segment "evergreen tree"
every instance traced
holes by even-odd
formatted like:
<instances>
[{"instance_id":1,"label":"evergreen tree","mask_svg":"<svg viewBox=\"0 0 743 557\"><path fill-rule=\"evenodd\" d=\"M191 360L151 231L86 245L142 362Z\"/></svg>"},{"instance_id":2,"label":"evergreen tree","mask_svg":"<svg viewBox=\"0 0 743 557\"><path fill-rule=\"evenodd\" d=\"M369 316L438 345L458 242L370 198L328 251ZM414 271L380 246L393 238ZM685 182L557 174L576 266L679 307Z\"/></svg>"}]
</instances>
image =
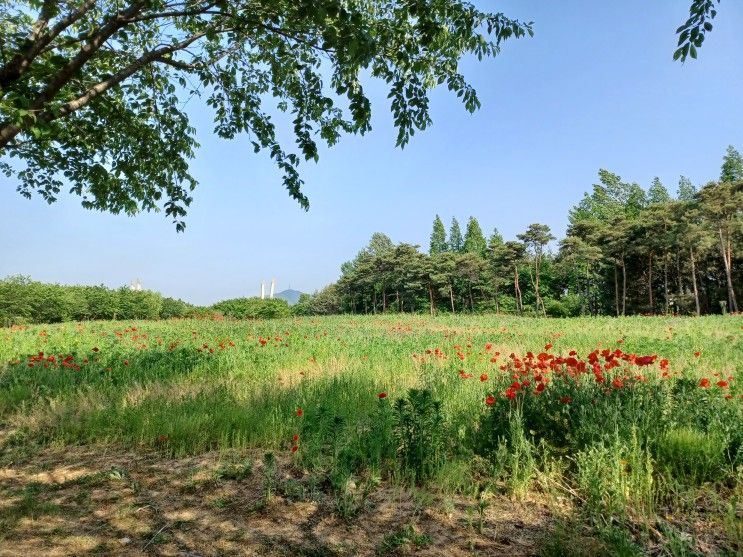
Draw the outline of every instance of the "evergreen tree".
<instances>
[{"instance_id":1,"label":"evergreen tree","mask_svg":"<svg viewBox=\"0 0 743 557\"><path fill-rule=\"evenodd\" d=\"M497 229L498 228L494 228L492 233L488 240L488 249L492 251L503 244L504 240L503 237Z\"/></svg>"},{"instance_id":2,"label":"evergreen tree","mask_svg":"<svg viewBox=\"0 0 743 557\"><path fill-rule=\"evenodd\" d=\"M677 193L677 197L680 201L684 201L686 202L694 200L697 191L696 188L688 178L684 176L680 176L679 183Z\"/></svg>"},{"instance_id":3,"label":"evergreen tree","mask_svg":"<svg viewBox=\"0 0 743 557\"><path fill-rule=\"evenodd\" d=\"M467 226L463 248L464 252L469 253L473 253L479 255L484 255L486 251L487 247L486 241L479 224L475 217L470 217Z\"/></svg>"},{"instance_id":4,"label":"evergreen tree","mask_svg":"<svg viewBox=\"0 0 743 557\"><path fill-rule=\"evenodd\" d=\"M648 191L648 202L651 204L664 204L671 201L671 197L668 191L658 177L655 177Z\"/></svg>"},{"instance_id":5,"label":"evergreen tree","mask_svg":"<svg viewBox=\"0 0 743 557\"><path fill-rule=\"evenodd\" d=\"M434 255L448 251L448 245L446 239L446 232L442 221L438 215L436 215L433 225L433 229L430 238L430 243L429 254Z\"/></svg>"},{"instance_id":6,"label":"evergreen tree","mask_svg":"<svg viewBox=\"0 0 743 557\"><path fill-rule=\"evenodd\" d=\"M449 247L450 251L455 252L462 252L464 248L464 242L461 231L460 226L456 218L453 218L452 221L449 234Z\"/></svg>"},{"instance_id":7,"label":"evergreen tree","mask_svg":"<svg viewBox=\"0 0 743 557\"><path fill-rule=\"evenodd\" d=\"M737 150L732 145L727 148L726 154L723 158L723 163L721 169L720 182L734 182L743 180L743 158Z\"/></svg>"}]
</instances>

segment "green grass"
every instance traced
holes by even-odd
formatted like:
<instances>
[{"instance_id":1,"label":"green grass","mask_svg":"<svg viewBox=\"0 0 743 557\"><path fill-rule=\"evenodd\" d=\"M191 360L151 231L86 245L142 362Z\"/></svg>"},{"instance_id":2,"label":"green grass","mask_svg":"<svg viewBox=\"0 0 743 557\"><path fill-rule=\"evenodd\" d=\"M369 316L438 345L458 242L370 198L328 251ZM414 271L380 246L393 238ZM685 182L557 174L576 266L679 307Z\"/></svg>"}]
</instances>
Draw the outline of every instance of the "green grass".
<instances>
[{"instance_id":1,"label":"green grass","mask_svg":"<svg viewBox=\"0 0 743 557\"><path fill-rule=\"evenodd\" d=\"M664 486L706 486L711 492L740 497L743 462L743 318L737 316L693 318L586 318L565 320L483 316L414 317L409 316L341 317L258 321L97 322L0 330L0 429L8 446L111 444L126 448L154 448L174 457L218 450L259 449L293 457L298 466L325 473L342 510L362 504L365 494L346 490L350 478L373 477L460 493L477 493L479 486L493 485L521 497L554 474L604 543L634 551L632 538L599 527L606 516L621 521L646 520L674 500ZM658 357L647 367L620 361L617 369L604 369L605 358L599 355L601 383L587 356L595 349ZM561 367L539 371L539 353L566 358L572 350L588 369L572 378ZM218 476L240 480L253 472L246 463L226 461ZM506 395L513 380L520 383L511 401Z\"/></svg>"}]
</instances>

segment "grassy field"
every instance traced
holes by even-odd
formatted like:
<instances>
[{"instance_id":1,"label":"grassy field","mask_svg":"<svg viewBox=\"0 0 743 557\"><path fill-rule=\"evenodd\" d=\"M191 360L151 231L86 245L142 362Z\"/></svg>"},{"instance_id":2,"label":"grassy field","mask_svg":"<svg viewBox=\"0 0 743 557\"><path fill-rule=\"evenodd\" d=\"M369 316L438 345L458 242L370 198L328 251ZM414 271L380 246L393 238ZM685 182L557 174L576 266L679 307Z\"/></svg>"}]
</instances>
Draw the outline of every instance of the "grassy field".
<instances>
[{"instance_id":1,"label":"grassy field","mask_svg":"<svg viewBox=\"0 0 743 557\"><path fill-rule=\"evenodd\" d=\"M211 321L105 322L0 329L0 554L353 555L397 554L456 555L741 554L743 550L743 317L582 319L561 320L495 317L344 317L244 322Z\"/></svg>"}]
</instances>

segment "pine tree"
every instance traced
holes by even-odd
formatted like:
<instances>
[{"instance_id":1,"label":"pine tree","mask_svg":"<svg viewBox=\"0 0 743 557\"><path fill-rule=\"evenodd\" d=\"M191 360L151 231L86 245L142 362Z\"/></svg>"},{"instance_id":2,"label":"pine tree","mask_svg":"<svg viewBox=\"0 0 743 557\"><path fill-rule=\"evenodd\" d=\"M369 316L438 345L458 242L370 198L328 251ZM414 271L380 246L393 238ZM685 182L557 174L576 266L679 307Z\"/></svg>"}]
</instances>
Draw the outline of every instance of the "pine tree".
<instances>
[{"instance_id":1,"label":"pine tree","mask_svg":"<svg viewBox=\"0 0 743 557\"><path fill-rule=\"evenodd\" d=\"M479 224L476 218L470 217L467 226L463 248L464 252L468 253L472 253L480 255L484 255L486 251L487 247L486 241Z\"/></svg>"},{"instance_id":2,"label":"pine tree","mask_svg":"<svg viewBox=\"0 0 743 557\"><path fill-rule=\"evenodd\" d=\"M734 182L743 180L743 158L737 150L732 145L727 148L726 154L723 158L723 163L721 169L720 182Z\"/></svg>"},{"instance_id":3,"label":"pine tree","mask_svg":"<svg viewBox=\"0 0 743 557\"><path fill-rule=\"evenodd\" d=\"M658 177L655 177L648 191L648 202L651 204L662 204L667 203L672 199L668 191Z\"/></svg>"},{"instance_id":4,"label":"pine tree","mask_svg":"<svg viewBox=\"0 0 743 557\"><path fill-rule=\"evenodd\" d=\"M499 246L503 245L504 241L503 237L497 229L498 228L494 228L488 240L488 250L492 250Z\"/></svg>"},{"instance_id":5,"label":"pine tree","mask_svg":"<svg viewBox=\"0 0 743 557\"><path fill-rule=\"evenodd\" d=\"M684 176L680 176L679 183L677 191L677 198L681 201L692 201L696 194L696 188L688 178Z\"/></svg>"},{"instance_id":6,"label":"pine tree","mask_svg":"<svg viewBox=\"0 0 743 557\"><path fill-rule=\"evenodd\" d=\"M433 229L430 238L430 243L429 254L432 255L448 251L448 245L446 241L446 232L442 221L438 215L436 215L433 225Z\"/></svg>"},{"instance_id":7,"label":"pine tree","mask_svg":"<svg viewBox=\"0 0 743 557\"><path fill-rule=\"evenodd\" d=\"M450 251L455 252L462 252L464 248L464 242L461 231L460 226L456 218L453 218L449 234L449 247Z\"/></svg>"}]
</instances>

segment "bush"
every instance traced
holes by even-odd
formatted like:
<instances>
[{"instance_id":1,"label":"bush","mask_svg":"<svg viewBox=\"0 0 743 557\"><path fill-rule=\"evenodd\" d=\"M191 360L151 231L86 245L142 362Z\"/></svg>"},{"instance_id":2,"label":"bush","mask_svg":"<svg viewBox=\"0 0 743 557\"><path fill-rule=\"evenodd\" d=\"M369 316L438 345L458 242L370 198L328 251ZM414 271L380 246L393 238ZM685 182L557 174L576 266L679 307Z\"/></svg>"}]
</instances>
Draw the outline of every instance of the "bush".
<instances>
[{"instance_id":1,"label":"bush","mask_svg":"<svg viewBox=\"0 0 743 557\"><path fill-rule=\"evenodd\" d=\"M691 427L673 429L659 439L656 448L656 458L662 469L674 478L682 479L692 484L698 485L706 481L714 480L723 465L727 442L720 436L707 434Z\"/></svg>"},{"instance_id":2,"label":"bush","mask_svg":"<svg viewBox=\"0 0 743 557\"><path fill-rule=\"evenodd\" d=\"M441 403L433 398L431 391L426 389L410 389L406 397L397 400L394 407L394 436L399 447L398 454L401 469L414 483L421 483L433 477L444 462L443 428L443 419L441 409Z\"/></svg>"},{"instance_id":3,"label":"bush","mask_svg":"<svg viewBox=\"0 0 743 557\"><path fill-rule=\"evenodd\" d=\"M213 305L212 309L216 310L228 317L239 319L271 318L288 317L291 315L291 310L287 301L282 299L262 299L254 297L252 298L241 298L226 300Z\"/></svg>"}]
</instances>

